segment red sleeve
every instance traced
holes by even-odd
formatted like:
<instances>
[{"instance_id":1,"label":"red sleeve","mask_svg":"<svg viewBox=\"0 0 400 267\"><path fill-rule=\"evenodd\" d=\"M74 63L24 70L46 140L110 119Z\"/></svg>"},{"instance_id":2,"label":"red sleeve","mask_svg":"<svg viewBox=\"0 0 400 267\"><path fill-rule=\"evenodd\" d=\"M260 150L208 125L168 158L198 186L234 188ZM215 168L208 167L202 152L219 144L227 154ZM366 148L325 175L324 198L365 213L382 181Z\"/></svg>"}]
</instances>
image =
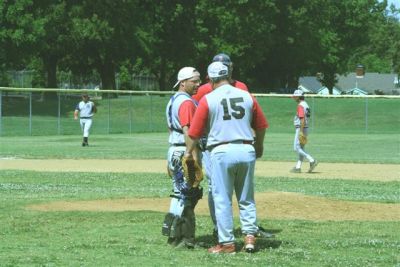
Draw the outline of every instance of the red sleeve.
<instances>
[{"instance_id":1,"label":"red sleeve","mask_svg":"<svg viewBox=\"0 0 400 267\"><path fill-rule=\"evenodd\" d=\"M261 108L261 107L255 98L252 95L253 103L253 118L251 124L253 129L257 130L258 129L265 129L269 127L269 125L265 116Z\"/></svg>"},{"instance_id":2,"label":"red sleeve","mask_svg":"<svg viewBox=\"0 0 400 267\"><path fill-rule=\"evenodd\" d=\"M194 99L198 102L200 102L201 98L205 95L211 92L212 91L212 87L210 83L206 83L206 84L201 85L198 89L197 93L191 97Z\"/></svg>"},{"instance_id":3,"label":"red sleeve","mask_svg":"<svg viewBox=\"0 0 400 267\"><path fill-rule=\"evenodd\" d=\"M297 116L300 118L304 118L305 115L304 108L302 105L298 105L297 108Z\"/></svg>"},{"instance_id":4,"label":"red sleeve","mask_svg":"<svg viewBox=\"0 0 400 267\"><path fill-rule=\"evenodd\" d=\"M249 91L247 85L244 83L236 80L232 86L236 87L237 88L241 89L245 91Z\"/></svg>"},{"instance_id":5,"label":"red sleeve","mask_svg":"<svg viewBox=\"0 0 400 267\"><path fill-rule=\"evenodd\" d=\"M190 100L187 100L183 102L179 108L179 112L178 113L180 124L182 127L186 126L190 127L196 108L195 104Z\"/></svg>"},{"instance_id":6,"label":"red sleeve","mask_svg":"<svg viewBox=\"0 0 400 267\"><path fill-rule=\"evenodd\" d=\"M192 138L199 138L203 135L207 122L209 110L207 100L206 98L202 98L196 110L192 123L191 127L189 129L188 135Z\"/></svg>"}]
</instances>

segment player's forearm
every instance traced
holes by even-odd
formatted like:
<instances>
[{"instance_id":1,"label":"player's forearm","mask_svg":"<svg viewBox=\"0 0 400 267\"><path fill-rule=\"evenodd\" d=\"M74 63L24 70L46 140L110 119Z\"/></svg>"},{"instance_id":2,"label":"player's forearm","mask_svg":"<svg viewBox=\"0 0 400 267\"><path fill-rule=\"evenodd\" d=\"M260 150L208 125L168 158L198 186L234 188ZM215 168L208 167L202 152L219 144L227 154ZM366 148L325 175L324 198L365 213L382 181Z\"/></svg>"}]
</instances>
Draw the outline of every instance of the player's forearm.
<instances>
[{"instance_id":1,"label":"player's forearm","mask_svg":"<svg viewBox=\"0 0 400 267\"><path fill-rule=\"evenodd\" d=\"M300 123L300 130L302 133L305 126L305 119L303 118L301 118Z\"/></svg>"},{"instance_id":2,"label":"player's forearm","mask_svg":"<svg viewBox=\"0 0 400 267\"><path fill-rule=\"evenodd\" d=\"M260 129L256 129L255 132L255 141L254 146L256 153L256 158L260 158L263 154L264 146L263 148L265 134L266 130L267 129L264 128Z\"/></svg>"},{"instance_id":3,"label":"player's forearm","mask_svg":"<svg viewBox=\"0 0 400 267\"><path fill-rule=\"evenodd\" d=\"M186 151L185 156L187 156L192 155L194 159L195 158L197 157L196 153L192 153L195 152L197 141L197 139L193 139L188 135L188 131L189 129L186 125L183 129L184 136L186 147Z\"/></svg>"},{"instance_id":4,"label":"player's forearm","mask_svg":"<svg viewBox=\"0 0 400 267\"><path fill-rule=\"evenodd\" d=\"M74 119L78 119L78 111L75 111L74 114Z\"/></svg>"}]
</instances>

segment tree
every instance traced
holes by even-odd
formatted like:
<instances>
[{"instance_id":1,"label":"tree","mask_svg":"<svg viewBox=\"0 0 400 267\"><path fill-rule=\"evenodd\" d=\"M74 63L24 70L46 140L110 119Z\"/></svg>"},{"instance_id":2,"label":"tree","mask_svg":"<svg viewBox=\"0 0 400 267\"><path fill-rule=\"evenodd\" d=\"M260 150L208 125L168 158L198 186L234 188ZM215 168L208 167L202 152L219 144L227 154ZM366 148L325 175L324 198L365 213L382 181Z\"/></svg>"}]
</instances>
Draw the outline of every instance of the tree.
<instances>
[{"instance_id":1,"label":"tree","mask_svg":"<svg viewBox=\"0 0 400 267\"><path fill-rule=\"evenodd\" d=\"M196 28L195 29L196 18L195 14L196 8L196 1L182 1L172 0L149 1L141 1L140 9L152 15L144 18L137 33L139 37L142 51L141 59L149 71L156 76L159 82L159 86L161 90L170 90L175 81L178 70L185 66L196 66L197 59L196 54Z\"/></svg>"},{"instance_id":2,"label":"tree","mask_svg":"<svg viewBox=\"0 0 400 267\"><path fill-rule=\"evenodd\" d=\"M137 36L139 22L143 16L143 12L137 7L140 1L134 0L117 1L109 0L90 0L84 2L80 5L75 5L72 9L71 13L72 27L71 38L75 46L74 53L71 57L70 62L74 62L72 69L78 70L80 65L89 68L95 68L100 74L103 89L116 89L115 76L115 72L118 65L125 60L134 58L138 53L139 48Z\"/></svg>"},{"instance_id":3,"label":"tree","mask_svg":"<svg viewBox=\"0 0 400 267\"><path fill-rule=\"evenodd\" d=\"M29 58L33 56L39 38L44 35L43 20L37 19L34 17L30 11L33 7L33 0L17 0L15 1L0 1L0 21L1 25L0 30L0 54L5 68L24 69L29 62Z\"/></svg>"}]
</instances>

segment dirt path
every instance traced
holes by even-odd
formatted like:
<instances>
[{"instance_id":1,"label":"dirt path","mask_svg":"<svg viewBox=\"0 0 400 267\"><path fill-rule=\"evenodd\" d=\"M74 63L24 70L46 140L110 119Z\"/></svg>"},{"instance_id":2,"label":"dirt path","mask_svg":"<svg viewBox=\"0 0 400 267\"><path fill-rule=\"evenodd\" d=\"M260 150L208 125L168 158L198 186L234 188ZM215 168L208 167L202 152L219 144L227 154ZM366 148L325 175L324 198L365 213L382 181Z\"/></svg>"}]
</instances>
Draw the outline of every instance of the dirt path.
<instances>
[{"instance_id":1,"label":"dirt path","mask_svg":"<svg viewBox=\"0 0 400 267\"><path fill-rule=\"evenodd\" d=\"M256 193L257 213L258 219L300 219L316 221L342 221L349 220L372 221L400 221L400 204L388 204L361 202L357 202L334 200L318 197L286 192L268 192L266 193ZM168 211L169 207L170 199L166 198L161 199L149 198L141 198L137 199L98 200L88 201L78 201L72 202L60 201L26 207L31 210L46 211L91 211L112 212L131 211L148 210L162 212ZM203 215L208 215L207 198L203 198L196 207L196 214ZM234 215L238 217L238 212L237 205L234 205Z\"/></svg>"},{"instance_id":2,"label":"dirt path","mask_svg":"<svg viewBox=\"0 0 400 267\"><path fill-rule=\"evenodd\" d=\"M300 219L318 221L332 220L337 221L351 220L372 221L400 221L400 204L391 204L344 201L286 192L265 192L256 194L257 214L260 219ZM283 177L315 179L345 179L370 180L386 182L391 181L400 181L400 165L388 164L354 164L332 163L319 163L315 173L292 174L289 171L293 163L287 162L272 162L258 161L256 165L256 175L267 177ZM0 169L71 172L143 172L162 173L166 171L166 160L99 160L95 159L85 160L73 160L69 159L55 160L0 159ZM141 198L139 199L122 199L106 200L76 201L72 202L60 201L28 206L26 209L42 211L99 211L112 212L146 210L165 212L169 209L169 199ZM203 198L196 208L196 214L208 215L207 199ZM238 216L238 211L234 208L234 214Z\"/></svg>"},{"instance_id":3,"label":"dirt path","mask_svg":"<svg viewBox=\"0 0 400 267\"><path fill-rule=\"evenodd\" d=\"M268 177L290 177L328 179L353 179L383 181L400 181L400 165L392 164L363 164L341 163L320 163L315 172L310 174L305 172L300 174L293 174L288 171L293 167L293 163L289 162L280 162L258 161L256 164L256 175ZM57 160L0 159L0 169L14 169L23 170L73 172L145 172L162 173L166 172L166 160L107 160L97 159L79 160L67 159ZM304 171L308 170L305 165Z\"/></svg>"}]
</instances>

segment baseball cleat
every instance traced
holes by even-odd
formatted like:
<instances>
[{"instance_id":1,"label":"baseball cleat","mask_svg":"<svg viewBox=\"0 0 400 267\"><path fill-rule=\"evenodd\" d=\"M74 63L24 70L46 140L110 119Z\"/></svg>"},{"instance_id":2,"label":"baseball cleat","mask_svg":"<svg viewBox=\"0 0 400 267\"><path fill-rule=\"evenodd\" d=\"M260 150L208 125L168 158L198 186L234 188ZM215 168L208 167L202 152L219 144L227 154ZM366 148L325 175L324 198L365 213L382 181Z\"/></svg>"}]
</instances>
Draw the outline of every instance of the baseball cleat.
<instances>
[{"instance_id":1,"label":"baseball cleat","mask_svg":"<svg viewBox=\"0 0 400 267\"><path fill-rule=\"evenodd\" d=\"M256 240L254 235L246 235L244 238L244 250L249 253L253 253L255 250L255 244Z\"/></svg>"},{"instance_id":2,"label":"baseball cleat","mask_svg":"<svg viewBox=\"0 0 400 267\"><path fill-rule=\"evenodd\" d=\"M189 240L186 239L182 240L177 244L176 243L175 248L179 249L180 248L194 249L195 245L195 244L193 240Z\"/></svg>"},{"instance_id":3,"label":"baseball cleat","mask_svg":"<svg viewBox=\"0 0 400 267\"><path fill-rule=\"evenodd\" d=\"M310 162L310 167L308 172L311 173L315 168L318 164L318 161L316 160L312 161L314 162Z\"/></svg>"},{"instance_id":4,"label":"baseball cleat","mask_svg":"<svg viewBox=\"0 0 400 267\"><path fill-rule=\"evenodd\" d=\"M301 173L301 169L299 168L294 167L295 168L293 168L289 171L292 173Z\"/></svg>"},{"instance_id":5,"label":"baseball cleat","mask_svg":"<svg viewBox=\"0 0 400 267\"><path fill-rule=\"evenodd\" d=\"M230 254L234 254L236 251L235 244L233 243L229 243L231 244L219 244L215 246L208 249L208 252L214 254L225 253Z\"/></svg>"},{"instance_id":6,"label":"baseball cleat","mask_svg":"<svg viewBox=\"0 0 400 267\"><path fill-rule=\"evenodd\" d=\"M256 234L254 235L258 238L273 238L276 236L272 233L266 232L268 231L261 226L258 226L258 230Z\"/></svg>"}]
</instances>

